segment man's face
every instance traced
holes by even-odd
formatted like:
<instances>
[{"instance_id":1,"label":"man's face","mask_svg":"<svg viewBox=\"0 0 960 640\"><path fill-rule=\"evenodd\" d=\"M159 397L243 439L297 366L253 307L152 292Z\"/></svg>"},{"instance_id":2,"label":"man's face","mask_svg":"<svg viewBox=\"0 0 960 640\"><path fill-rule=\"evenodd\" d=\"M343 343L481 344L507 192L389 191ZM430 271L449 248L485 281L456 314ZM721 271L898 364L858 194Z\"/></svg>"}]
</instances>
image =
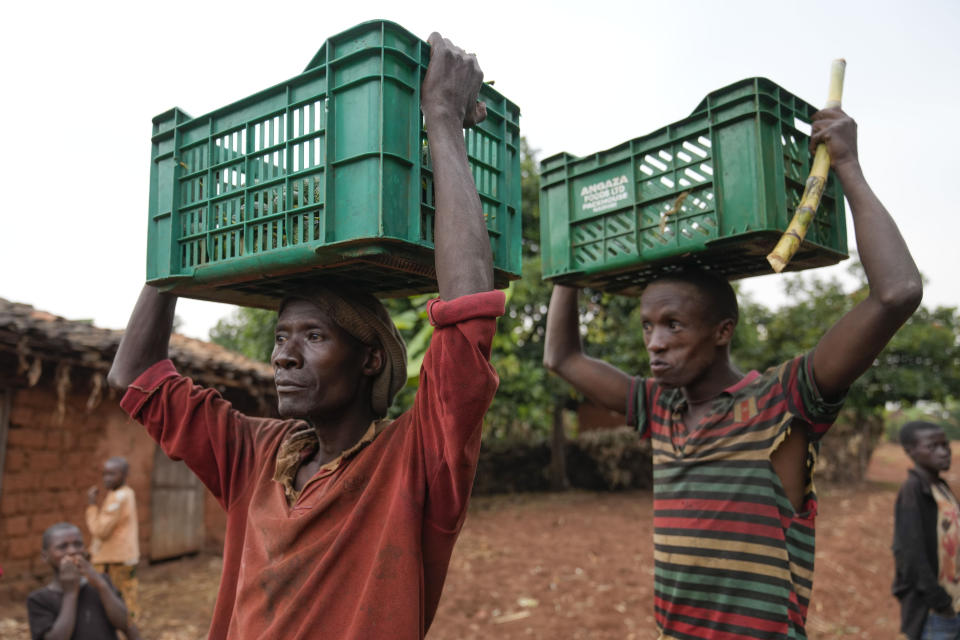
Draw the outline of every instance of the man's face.
<instances>
[{"instance_id":1,"label":"man's face","mask_svg":"<svg viewBox=\"0 0 960 640\"><path fill-rule=\"evenodd\" d=\"M61 565L63 558L68 557L75 559L79 559L83 554L85 549L82 535L78 529L75 528L55 530L50 537L49 544L43 553L44 557L54 570L58 571Z\"/></svg>"},{"instance_id":2,"label":"man's face","mask_svg":"<svg viewBox=\"0 0 960 640\"><path fill-rule=\"evenodd\" d=\"M935 476L942 471L949 470L951 463L951 452L949 443L943 431L939 429L925 429L917 433L917 442L907 451L915 463Z\"/></svg>"},{"instance_id":3,"label":"man's face","mask_svg":"<svg viewBox=\"0 0 960 640\"><path fill-rule=\"evenodd\" d=\"M109 461L105 463L103 471L103 484L108 490L112 490L116 489L122 485L124 481L125 471L122 464Z\"/></svg>"},{"instance_id":4,"label":"man's face","mask_svg":"<svg viewBox=\"0 0 960 640\"><path fill-rule=\"evenodd\" d=\"M331 417L357 403L364 376L371 374L364 369L370 349L345 332L321 309L308 301L295 299L287 303L278 317L275 345L271 359L274 368L280 415L284 417L311 419L317 417Z\"/></svg>"},{"instance_id":5,"label":"man's face","mask_svg":"<svg viewBox=\"0 0 960 640\"><path fill-rule=\"evenodd\" d=\"M714 362L717 354L718 338L718 324L711 322L706 297L697 287L691 284L666 281L654 283L646 288L641 298L644 340L650 359L651 374L661 384L671 387L685 387L697 382Z\"/></svg>"}]
</instances>

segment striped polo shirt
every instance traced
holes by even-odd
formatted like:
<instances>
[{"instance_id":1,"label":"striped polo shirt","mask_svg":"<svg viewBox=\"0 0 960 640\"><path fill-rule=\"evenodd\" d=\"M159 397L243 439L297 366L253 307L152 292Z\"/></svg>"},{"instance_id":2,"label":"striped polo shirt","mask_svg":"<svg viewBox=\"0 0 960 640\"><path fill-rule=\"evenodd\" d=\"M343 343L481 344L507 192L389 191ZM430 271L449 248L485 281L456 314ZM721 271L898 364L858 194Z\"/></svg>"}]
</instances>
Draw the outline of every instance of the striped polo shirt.
<instances>
[{"instance_id":1,"label":"striped polo shirt","mask_svg":"<svg viewBox=\"0 0 960 640\"><path fill-rule=\"evenodd\" d=\"M838 415L842 401L830 404L821 398L813 382L811 353L761 373L753 371L719 395L699 425L684 425L685 402L681 390L662 387L653 379L634 378L627 406L628 422L636 426L642 435L652 439L654 474L655 615L664 639L681 639L806 638L804 628L811 591L814 563L814 523L817 501L812 482L808 484L801 511L796 513L768 459L792 428L805 428L809 436L808 464L812 472L820 439Z\"/></svg>"}]
</instances>

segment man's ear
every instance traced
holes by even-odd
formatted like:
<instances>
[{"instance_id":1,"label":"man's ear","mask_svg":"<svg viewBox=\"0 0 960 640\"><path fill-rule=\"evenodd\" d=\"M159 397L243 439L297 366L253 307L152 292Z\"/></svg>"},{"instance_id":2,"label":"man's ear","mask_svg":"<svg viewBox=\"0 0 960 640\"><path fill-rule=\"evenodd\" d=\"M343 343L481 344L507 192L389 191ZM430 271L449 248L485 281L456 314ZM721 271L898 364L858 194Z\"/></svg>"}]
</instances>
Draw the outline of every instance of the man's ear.
<instances>
[{"instance_id":1,"label":"man's ear","mask_svg":"<svg viewBox=\"0 0 960 640\"><path fill-rule=\"evenodd\" d=\"M363 371L364 375L375 376L379 374L385 364L384 350L380 347L365 346L365 354L363 366Z\"/></svg>"},{"instance_id":2,"label":"man's ear","mask_svg":"<svg viewBox=\"0 0 960 640\"><path fill-rule=\"evenodd\" d=\"M729 345L735 332L736 322L731 318L727 318L718 323L715 334L716 346L725 346Z\"/></svg>"}]
</instances>

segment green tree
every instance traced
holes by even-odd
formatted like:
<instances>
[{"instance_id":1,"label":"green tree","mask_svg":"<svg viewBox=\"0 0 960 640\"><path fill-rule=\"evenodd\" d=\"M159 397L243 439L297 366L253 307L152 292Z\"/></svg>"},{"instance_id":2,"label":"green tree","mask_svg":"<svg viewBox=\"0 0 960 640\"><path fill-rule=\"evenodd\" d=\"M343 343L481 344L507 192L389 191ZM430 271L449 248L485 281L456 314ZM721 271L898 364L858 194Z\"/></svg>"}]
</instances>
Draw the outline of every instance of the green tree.
<instances>
[{"instance_id":1,"label":"green tree","mask_svg":"<svg viewBox=\"0 0 960 640\"><path fill-rule=\"evenodd\" d=\"M491 361L498 371L500 382L496 399L487 415L487 436L497 439L543 437L551 430L554 405L567 392L542 367L542 353L550 286L541 279L539 248L539 196L540 176L535 150L521 137L521 198L523 253L522 278L510 284L505 315L500 318L492 348Z\"/></svg>"},{"instance_id":2,"label":"green tree","mask_svg":"<svg viewBox=\"0 0 960 640\"><path fill-rule=\"evenodd\" d=\"M849 390L845 406L863 417L882 414L886 404L891 402L909 405L921 401L943 402L960 387L960 345L958 341L960 321L956 310L951 308L928 309L922 306L894 336L872 365ZM859 263L853 263L850 270L858 279L856 286L848 292L838 279L798 274L785 279L785 292L792 302L773 312L748 298L741 300L741 318L732 348L734 359L741 368L766 368L814 348L825 331L867 296L868 288Z\"/></svg>"},{"instance_id":3,"label":"green tree","mask_svg":"<svg viewBox=\"0 0 960 640\"><path fill-rule=\"evenodd\" d=\"M396 417L411 407L419 381L420 368L434 329L429 322L426 310L426 302L435 295L427 294L406 298L395 298L382 300L403 338L407 351L407 382L394 399L389 411L389 417Z\"/></svg>"},{"instance_id":4,"label":"green tree","mask_svg":"<svg viewBox=\"0 0 960 640\"><path fill-rule=\"evenodd\" d=\"M526 137L522 136L520 141L521 161L521 208L523 221L522 228L522 233L525 255L539 255L540 230L539 226L540 218L539 206L540 174L539 165L536 157L540 150L531 147Z\"/></svg>"},{"instance_id":5,"label":"green tree","mask_svg":"<svg viewBox=\"0 0 960 640\"><path fill-rule=\"evenodd\" d=\"M241 354L250 359L269 363L273 347L277 317L276 312L258 308L238 307L226 317L221 319L210 331L210 340L216 344Z\"/></svg>"},{"instance_id":6,"label":"green tree","mask_svg":"<svg viewBox=\"0 0 960 640\"><path fill-rule=\"evenodd\" d=\"M849 389L842 414L828 436L835 442L823 452L834 459L833 478L860 478L864 472L873 448L883 434L887 407L911 408L920 403L933 403L941 407L955 398L960 387L960 318L954 308L928 309L922 306L894 336L868 369ZM732 347L733 359L741 368L762 370L813 349L824 332L869 294L861 265L855 262L849 269L857 282L849 291L835 278L825 279L813 273L792 275L785 278L784 288L790 302L774 312L749 298L741 298L741 317ZM847 453L852 451L858 452L852 459ZM843 441L845 446L837 447L837 440Z\"/></svg>"},{"instance_id":7,"label":"green tree","mask_svg":"<svg viewBox=\"0 0 960 640\"><path fill-rule=\"evenodd\" d=\"M542 364L547 309L552 289L551 283L543 281L540 260L540 215L539 202L540 180L537 151L521 138L522 203L524 250L523 277L512 284L506 313L500 320L491 358L499 373L501 382L496 399L488 414L488 436L495 439L526 438L544 438L552 433L556 443L557 416L563 407L574 407L582 399L570 385L545 370ZM604 359L627 371L641 372L648 362L642 339L638 299L587 291L581 297L581 330L592 356Z\"/></svg>"}]
</instances>

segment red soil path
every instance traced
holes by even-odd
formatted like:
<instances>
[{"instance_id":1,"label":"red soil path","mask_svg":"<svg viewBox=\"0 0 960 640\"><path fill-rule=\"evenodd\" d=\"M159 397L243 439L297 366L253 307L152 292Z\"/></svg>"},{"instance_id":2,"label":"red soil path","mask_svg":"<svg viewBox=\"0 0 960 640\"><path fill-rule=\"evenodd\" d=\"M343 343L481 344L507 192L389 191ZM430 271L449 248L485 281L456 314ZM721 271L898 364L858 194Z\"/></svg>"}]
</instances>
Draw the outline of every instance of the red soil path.
<instances>
[{"instance_id":1,"label":"red soil path","mask_svg":"<svg viewBox=\"0 0 960 640\"><path fill-rule=\"evenodd\" d=\"M607 493L568 492L475 498L453 557L445 592L428 640L529 639L653 640L657 637L652 614L652 567L651 495L647 492ZM889 593L893 564L890 552L893 502L910 463L896 445L882 445L874 455L867 481L857 486L820 485L821 505L818 521L815 586L807 628L811 640L842 638L896 639L899 614L897 602ZM191 640L204 638L220 572L220 558L208 555L142 568L143 636L156 640ZM0 638L27 638L23 604L0 602ZM960 463L946 479L960 489Z\"/></svg>"}]
</instances>

